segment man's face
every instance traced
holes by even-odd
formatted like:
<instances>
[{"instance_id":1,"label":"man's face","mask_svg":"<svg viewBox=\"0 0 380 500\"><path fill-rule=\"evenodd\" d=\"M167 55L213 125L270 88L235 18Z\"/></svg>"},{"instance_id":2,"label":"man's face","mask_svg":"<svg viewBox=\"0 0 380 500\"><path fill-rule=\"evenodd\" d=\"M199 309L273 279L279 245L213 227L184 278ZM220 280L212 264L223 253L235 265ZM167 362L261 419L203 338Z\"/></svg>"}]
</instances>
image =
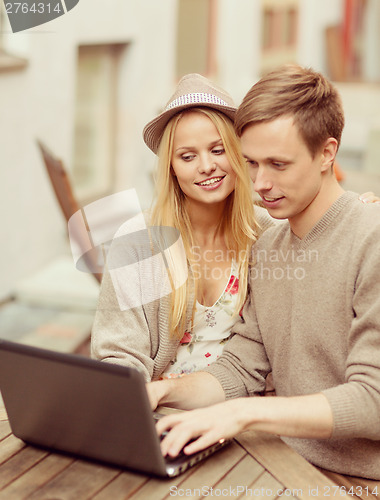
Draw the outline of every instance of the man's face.
<instances>
[{"instance_id":1,"label":"man's face","mask_svg":"<svg viewBox=\"0 0 380 500\"><path fill-rule=\"evenodd\" d=\"M321 185L322 154L316 154L314 160L294 124L292 117L286 116L271 121L248 126L243 132L241 139L241 145L243 154L246 159L255 190L260 196L264 205L272 217L279 219L288 218L291 223L293 218L300 217L318 195Z\"/></svg>"}]
</instances>

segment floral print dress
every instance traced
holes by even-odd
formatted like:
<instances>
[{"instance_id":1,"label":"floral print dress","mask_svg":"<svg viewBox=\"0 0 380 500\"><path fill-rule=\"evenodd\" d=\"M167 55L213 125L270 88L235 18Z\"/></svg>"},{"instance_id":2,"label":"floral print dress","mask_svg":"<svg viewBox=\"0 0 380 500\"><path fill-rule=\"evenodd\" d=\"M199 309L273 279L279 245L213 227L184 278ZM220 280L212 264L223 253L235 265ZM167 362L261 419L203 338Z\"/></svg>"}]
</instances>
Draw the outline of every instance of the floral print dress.
<instances>
[{"instance_id":1,"label":"floral print dress","mask_svg":"<svg viewBox=\"0 0 380 500\"><path fill-rule=\"evenodd\" d=\"M206 367L213 362L221 355L224 345L229 338L231 329L237 319L233 314L236 306L239 282L236 270L236 264L232 264L230 278L225 289L217 301L211 306L204 306L197 301L196 305L192 332L185 332L178 348L176 357L169 365L163 374L161 378L173 378L200 370Z\"/></svg>"}]
</instances>

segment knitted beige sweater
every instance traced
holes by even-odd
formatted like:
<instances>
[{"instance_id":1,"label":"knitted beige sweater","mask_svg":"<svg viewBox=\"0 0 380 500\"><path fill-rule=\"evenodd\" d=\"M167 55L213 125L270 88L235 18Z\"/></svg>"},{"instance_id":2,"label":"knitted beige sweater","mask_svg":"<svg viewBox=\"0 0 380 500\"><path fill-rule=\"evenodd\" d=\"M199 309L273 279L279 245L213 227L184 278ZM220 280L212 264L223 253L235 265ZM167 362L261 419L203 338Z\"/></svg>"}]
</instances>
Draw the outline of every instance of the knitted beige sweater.
<instances>
[{"instance_id":1,"label":"knitted beige sweater","mask_svg":"<svg viewBox=\"0 0 380 500\"><path fill-rule=\"evenodd\" d=\"M303 395L324 392L333 410L334 426L332 438L328 440L284 439L309 461L323 468L342 473L380 479L380 205L363 205L354 193L347 192L340 197L302 240L295 236L287 223L267 230L256 244L254 250L255 264L251 270L250 295L243 312L243 319L233 327L236 334L226 345L223 356L206 370L216 376L224 388L227 398L257 394L264 390L266 374L272 370L277 396Z\"/></svg>"}]
</instances>

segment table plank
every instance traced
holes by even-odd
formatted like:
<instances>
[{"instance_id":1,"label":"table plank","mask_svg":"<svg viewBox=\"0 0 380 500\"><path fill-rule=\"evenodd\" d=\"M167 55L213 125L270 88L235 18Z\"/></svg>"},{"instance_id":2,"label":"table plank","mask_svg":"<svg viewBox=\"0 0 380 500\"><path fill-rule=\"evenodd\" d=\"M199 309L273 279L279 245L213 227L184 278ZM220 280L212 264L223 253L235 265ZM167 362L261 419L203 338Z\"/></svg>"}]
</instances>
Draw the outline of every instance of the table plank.
<instances>
[{"instance_id":1,"label":"table plank","mask_svg":"<svg viewBox=\"0 0 380 500\"><path fill-rule=\"evenodd\" d=\"M0 500L20 500L25 498L34 493L39 488L44 485L74 461L74 458L72 458L55 454L49 454L36 465L24 473L0 492Z\"/></svg>"},{"instance_id":2,"label":"table plank","mask_svg":"<svg viewBox=\"0 0 380 500\"><path fill-rule=\"evenodd\" d=\"M5 462L0 469L0 489L4 489L9 484L48 455L48 452L29 446L25 447L18 453Z\"/></svg>"},{"instance_id":3,"label":"table plank","mask_svg":"<svg viewBox=\"0 0 380 500\"><path fill-rule=\"evenodd\" d=\"M138 489L145 483L149 481L149 477L143 476L143 475L131 472L123 472L115 478L103 488L96 495L92 497L92 500L123 500L127 498L131 498Z\"/></svg>"},{"instance_id":4,"label":"table plank","mask_svg":"<svg viewBox=\"0 0 380 500\"><path fill-rule=\"evenodd\" d=\"M325 486L333 487L334 483L308 462L295 451L275 436L254 431L248 431L239 435L236 439L241 446L251 455L281 483L289 490L294 491L293 495L303 499L310 499L315 500L316 496L314 493L318 491L319 495ZM349 497L343 494L340 499L348 499Z\"/></svg>"},{"instance_id":5,"label":"table plank","mask_svg":"<svg viewBox=\"0 0 380 500\"><path fill-rule=\"evenodd\" d=\"M6 437L11 434L11 429L9 424L8 421L0 421L0 440Z\"/></svg>"},{"instance_id":6,"label":"table plank","mask_svg":"<svg viewBox=\"0 0 380 500\"><path fill-rule=\"evenodd\" d=\"M85 499L89 498L99 491L115 477L121 472L117 469L81 460L75 460L74 462L40 488L29 498L36 500L50 500L54 498L61 500L72 500Z\"/></svg>"},{"instance_id":7,"label":"table plank","mask_svg":"<svg viewBox=\"0 0 380 500\"><path fill-rule=\"evenodd\" d=\"M11 434L7 437L1 441L0 452L0 465L6 461L26 446L24 442Z\"/></svg>"},{"instance_id":8,"label":"table plank","mask_svg":"<svg viewBox=\"0 0 380 500\"><path fill-rule=\"evenodd\" d=\"M268 500L273 500L278 498L278 491L283 491L284 487L281 483L272 476L269 472L265 470L253 483L249 485L246 496L257 499ZM288 496L285 498L289 498Z\"/></svg>"},{"instance_id":9,"label":"table plank","mask_svg":"<svg viewBox=\"0 0 380 500\"><path fill-rule=\"evenodd\" d=\"M246 497L246 488L264 473L264 468L254 459L249 455L245 455L223 478L214 485L215 496L231 498L242 498Z\"/></svg>"},{"instance_id":10,"label":"table plank","mask_svg":"<svg viewBox=\"0 0 380 500\"><path fill-rule=\"evenodd\" d=\"M7 413L5 407L1 406L0 407L0 421L7 421L8 419Z\"/></svg>"}]
</instances>

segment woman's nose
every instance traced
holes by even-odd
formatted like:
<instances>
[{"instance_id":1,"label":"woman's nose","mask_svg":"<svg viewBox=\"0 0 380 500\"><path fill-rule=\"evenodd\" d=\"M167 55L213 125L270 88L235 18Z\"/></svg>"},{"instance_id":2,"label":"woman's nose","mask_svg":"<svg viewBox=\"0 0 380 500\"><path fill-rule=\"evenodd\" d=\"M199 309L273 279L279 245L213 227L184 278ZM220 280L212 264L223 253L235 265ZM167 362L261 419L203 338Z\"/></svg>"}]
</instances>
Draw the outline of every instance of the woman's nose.
<instances>
[{"instance_id":1,"label":"woman's nose","mask_svg":"<svg viewBox=\"0 0 380 500\"><path fill-rule=\"evenodd\" d=\"M207 157L200 158L199 172L207 174L209 174L216 170L217 166L214 159Z\"/></svg>"}]
</instances>

